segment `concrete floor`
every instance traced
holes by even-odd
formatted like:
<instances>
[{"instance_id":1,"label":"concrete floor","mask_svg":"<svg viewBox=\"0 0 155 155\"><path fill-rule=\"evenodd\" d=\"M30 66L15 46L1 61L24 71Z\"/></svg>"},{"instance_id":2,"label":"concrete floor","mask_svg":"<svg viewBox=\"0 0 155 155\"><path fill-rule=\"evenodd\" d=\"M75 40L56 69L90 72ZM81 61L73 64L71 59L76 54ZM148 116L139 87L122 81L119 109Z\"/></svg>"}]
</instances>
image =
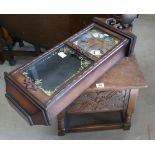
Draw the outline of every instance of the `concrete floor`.
<instances>
[{"instance_id":1,"label":"concrete floor","mask_svg":"<svg viewBox=\"0 0 155 155\"><path fill-rule=\"evenodd\" d=\"M48 127L44 126L35 126L31 127L11 108L7 102L6 98L4 97L5 91L5 85L3 77L3 72L8 72L19 66L24 63L30 60L32 58L17 58L17 65L14 67L10 67L7 62L4 65L0 66L0 139L42 139L56 140L63 139L73 139L71 140L78 139L85 139L89 140L98 139L104 140L109 139L119 139L124 140L137 139L149 139L149 135L148 133L150 129L150 133L151 139L155 139L155 52L155 15L140 15L139 19L135 22L134 31L138 38L135 50L136 55L140 66L148 83L149 88L141 90L135 112L132 119L132 125L131 130L127 131L119 130L99 131L95 132L75 133L70 133L65 136L61 137L57 136L57 122L55 118L53 121L52 126Z\"/></svg>"}]
</instances>

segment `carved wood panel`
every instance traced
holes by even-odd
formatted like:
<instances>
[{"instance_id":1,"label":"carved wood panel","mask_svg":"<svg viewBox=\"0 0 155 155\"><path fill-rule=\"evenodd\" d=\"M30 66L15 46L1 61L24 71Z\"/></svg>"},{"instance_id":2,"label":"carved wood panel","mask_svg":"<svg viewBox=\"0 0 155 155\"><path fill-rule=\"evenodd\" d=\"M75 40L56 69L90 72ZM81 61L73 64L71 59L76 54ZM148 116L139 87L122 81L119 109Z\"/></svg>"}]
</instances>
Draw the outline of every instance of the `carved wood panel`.
<instances>
[{"instance_id":1,"label":"carved wood panel","mask_svg":"<svg viewBox=\"0 0 155 155\"><path fill-rule=\"evenodd\" d=\"M82 94L80 97L75 100L73 104L68 107L67 110L68 113L90 113L97 112L112 111L116 111L123 110L127 108L128 98L129 100L129 94L130 90L117 90L115 91L110 91L94 92L90 92Z\"/></svg>"}]
</instances>

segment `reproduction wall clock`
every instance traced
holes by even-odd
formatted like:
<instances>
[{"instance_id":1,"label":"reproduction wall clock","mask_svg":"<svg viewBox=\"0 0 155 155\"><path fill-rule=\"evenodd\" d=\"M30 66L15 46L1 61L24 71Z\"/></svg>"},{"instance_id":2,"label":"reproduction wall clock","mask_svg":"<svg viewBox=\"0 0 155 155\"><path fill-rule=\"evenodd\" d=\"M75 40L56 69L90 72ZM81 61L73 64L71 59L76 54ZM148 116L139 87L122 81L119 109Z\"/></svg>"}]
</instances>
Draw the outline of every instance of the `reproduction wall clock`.
<instances>
[{"instance_id":1,"label":"reproduction wall clock","mask_svg":"<svg viewBox=\"0 0 155 155\"><path fill-rule=\"evenodd\" d=\"M88 26L84 29L77 33L58 45L44 53L44 54L36 58L32 61L9 73L5 73L6 87L6 96L10 104L32 125L50 125L51 119L61 112L63 110L70 104L82 93L90 86L108 70L121 60L124 56L130 56L133 50L135 42L135 35L131 33L129 34L125 33L110 26L95 18L94 22Z\"/></svg>"}]
</instances>

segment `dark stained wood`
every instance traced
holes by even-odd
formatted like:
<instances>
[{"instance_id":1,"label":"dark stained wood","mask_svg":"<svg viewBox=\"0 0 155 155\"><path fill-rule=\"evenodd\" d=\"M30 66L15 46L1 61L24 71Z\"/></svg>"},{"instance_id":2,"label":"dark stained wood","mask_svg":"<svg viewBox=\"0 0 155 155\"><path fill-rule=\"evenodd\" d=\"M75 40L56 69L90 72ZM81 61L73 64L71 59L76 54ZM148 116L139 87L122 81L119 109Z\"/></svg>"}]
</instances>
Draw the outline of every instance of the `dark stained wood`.
<instances>
[{"instance_id":1,"label":"dark stained wood","mask_svg":"<svg viewBox=\"0 0 155 155\"><path fill-rule=\"evenodd\" d=\"M15 61L14 56L19 56L18 52L13 52L12 49L13 45L17 42L18 42L20 46L24 46L23 41L24 40L34 45L34 47L37 47L35 52L38 56L40 53L40 47L42 47L48 49L54 46L65 39L91 23L93 17L112 17L115 15L107 15L109 14L101 15L88 14L82 15L72 15L65 14L37 15L18 15L14 14L14 15L9 14L5 15L6 14L1 14L0 17L0 29L2 30L3 38L8 47L8 48L4 50L4 45L1 49L4 51L2 53L0 50L0 64L2 64L7 60L9 61L10 65L15 65ZM28 54L27 51L20 53L23 55ZM29 52L30 56L32 55ZM1 40L0 43L1 45Z\"/></svg>"},{"instance_id":2,"label":"dark stained wood","mask_svg":"<svg viewBox=\"0 0 155 155\"><path fill-rule=\"evenodd\" d=\"M5 59L4 55L3 46L1 42L0 44L0 64L3 64L5 61Z\"/></svg>"},{"instance_id":3,"label":"dark stained wood","mask_svg":"<svg viewBox=\"0 0 155 155\"><path fill-rule=\"evenodd\" d=\"M12 46L16 43L14 42L18 42L21 47L24 46L23 41L24 40L32 44L36 47L36 54L40 54L40 51L39 53L41 47L48 49L54 46L68 37L91 23L92 19L95 17L105 18L114 17L118 18L119 20L122 15L106 14L83 14L85 15L80 14L74 15L70 14L70 15L66 14L60 15L62 14L56 15L58 14L46 15L8 15L10 14L4 15L5 14L1 15L0 16L0 26L2 27L5 38L4 38L9 47L7 51L1 52L0 53L0 59L1 63L4 63L5 59L9 61L10 65L15 65L14 55L15 56L19 56L18 52L13 52L12 50ZM25 52L21 52L21 55L25 55L25 53L26 52L26 56L28 54L26 50ZM124 33L127 29L123 29ZM102 19L102 22L106 21ZM29 52L30 56L32 55Z\"/></svg>"},{"instance_id":4,"label":"dark stained wood","mask_svg":"<svg viewBox=\"0 0 155 155\"><path fill-rule=\"evenodd\" d=\"M22 57L27 56L36 57L40 54L42 53L39 53L39 54L35 51L23 51L17 50L13 50L14 57L15 56L24 56Z\"/></svg>"},{"instance_id":5,"label":"dark stained wood","mask_svg":"<svg viewBox=\"0 0 155 155\"><path fill-rule=\"evenodd\" d=\"M15 15L8 14L6 15L2 14L4 15L0 15L0 25L4 26L9 32L12 35L22 39L35 45L39 45L40 47L44 47L48 49L51 48L60 42L64 40L85 27L91 23L93 18L96 17L100 17L104 18L108 17L112 17L115 15L105 14L83 14L50 14L40 15L38 14L34 15L30 14L24 15Z\"/></svg>"},{"instance_id":6,"label":"dark stained wood","mask_svg":"<svg viewBox=\"0 0 155 155\"><path fill-rule=\"evenodd\" d=\"M5 58L3 46L3 41L2 28L0 26L0 64L3 64L5 62Z\"/></svg>"},{"instance_id":7,"label":"dark stained wood","mask_svg":"<svg viewBox=\"0 0 155 155\"><path fill-rule=\"evenodd\" d=\"M13 44L14 46L14 42L13 40L6 29L4 27L0 26L0 60L2 64L6 61L4 60L8 60L10 64L10 65L14 65L15 64L14 57L12 50Z\"/></svg>"}]
</instances>

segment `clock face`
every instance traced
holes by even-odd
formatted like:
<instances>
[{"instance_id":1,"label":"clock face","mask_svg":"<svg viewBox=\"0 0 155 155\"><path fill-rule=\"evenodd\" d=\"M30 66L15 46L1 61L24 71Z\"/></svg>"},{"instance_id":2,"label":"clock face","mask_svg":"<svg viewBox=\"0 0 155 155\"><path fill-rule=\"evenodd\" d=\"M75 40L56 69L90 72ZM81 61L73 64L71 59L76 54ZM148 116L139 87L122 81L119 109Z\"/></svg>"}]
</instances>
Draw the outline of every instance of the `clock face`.
<instances>
[{"instance_id":1,"label":"clock face","mask_svg":"<svg viewBox=\"0 0 155 155\"><path fill-rule=\"evenodd\" d=\"M97 28L92 28L92 29L88 31L79 37L74 40L73 43L81 48L85 51L88 52L96 57L100 58L103 55L108 51L110 50L116 45L120 42L120 39L117 38L108 33L101 30Z\"/></svg>"}]
</instances>

